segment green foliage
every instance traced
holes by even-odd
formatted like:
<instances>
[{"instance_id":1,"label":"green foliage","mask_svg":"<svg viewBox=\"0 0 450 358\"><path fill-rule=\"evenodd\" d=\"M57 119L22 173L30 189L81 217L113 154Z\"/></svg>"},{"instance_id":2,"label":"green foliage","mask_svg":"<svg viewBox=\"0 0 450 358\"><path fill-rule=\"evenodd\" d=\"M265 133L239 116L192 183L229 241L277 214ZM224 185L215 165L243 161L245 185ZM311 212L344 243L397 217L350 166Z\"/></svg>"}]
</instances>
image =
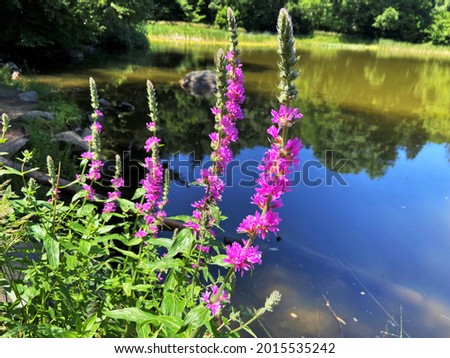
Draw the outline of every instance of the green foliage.
<instances>
[{"instance_id":1,"label":"green foliage","mask_svg":"<svg viewBox=\"0 0 450 358\"><path fill-rule=\"evenodd\" d=\"M399 21L399 13L396 9L392 7L389 7L385 9L383 13L379 15L375 18L375 22L373 24L374 27L379 29L385 34L390 32L396 30L398 19Z\"/></svg>"},{"instance_id":2,"label":"green foliage","mask_svg":"<svg viewBox=\"0 0 450 358\"><path fill-rule=\"evenodd\" d=\"M2 10L0 14L0 31L2 35L0 42L0 49L9 50L10 47L35 48L47 47L58 49L69 49L78 48L84 44L94 43L102 36L107 39L112 38L114 34L123 42L130 42L135 34L135 26L144 20L151 18L150 9L147 8L147 1L143 0L132 1L124 0L107 1L103 0L87 1L47 0L42 1L16 0L7 2L6 6L2 4Z\"/></svg>"},{"instance_id":3,"label":"green foliage","mask_svg":"<svg viewBox=\"0 0 450 358\"><path fill-rule=\"evenodd\" d=\"M306 4L302 3L289 2L286 6L286 8L291 16L292 20L294 26L300 34L311 34L314 29L314 15L310 8Z\"/></svg>"},{"instance_id":4,"label":"green foliage","mask_svg":"<svg viewBox=\"0 0 450 358\"><path fill-rule=\"evenodd\" d=\"M430 27L427 31L429 38L433 44L438 45L445 45L450 46L450 10L443 7L436 9L433 15L433 19L432 23Z\"/></svg>"},{"instance_id":5,"label":"green foliage","mask_svg":"<svg viewBox=\"0 0 450 358\"><path fill-rule=\"evenodd\" d=\"M389 38L413 42L421 42L426 41L432 19L433 7L448 7L448 1L444 0L433 2L429 0L305 0L263 0L259 1L243 0L178 0L178 3L183 10L185 20L196 22L213 23L221 28L226 27L225 16L225 10L229 5L235 9L239 24L249 31L273 31L272 20L277 14L279 8L285 6L291 14L297 32L301 34L310 34L314 30L325 30L371 38L382 36ZM441 16L437 16L433 32L436 39L439 29L445 29L444 21ZM160 7L164 8L170 6L163 1L160 1ZM172 19L181 20L175 11ZM154 18L169 20L166 15Z\"/></svg>"}]
</instances>

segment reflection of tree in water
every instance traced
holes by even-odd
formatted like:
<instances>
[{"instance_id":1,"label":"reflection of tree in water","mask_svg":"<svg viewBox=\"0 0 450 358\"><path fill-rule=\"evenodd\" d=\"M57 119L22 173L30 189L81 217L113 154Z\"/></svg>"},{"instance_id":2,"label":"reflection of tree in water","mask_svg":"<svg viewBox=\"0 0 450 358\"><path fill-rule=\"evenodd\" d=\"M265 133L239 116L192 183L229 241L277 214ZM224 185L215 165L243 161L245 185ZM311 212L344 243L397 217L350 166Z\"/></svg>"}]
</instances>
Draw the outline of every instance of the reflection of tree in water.
<instances>
[{"instance_id":1,"label":"reflection of tree in water","mask_svg":"<svg viewBox=\"0 0 450 358\"><path fill-rule=\"evenodd\" d=\"M347 164L339 171L343 173L359 173L364 170L372 178L384 176L389 167L393 166L398 156L398 148L404 148L408 159L413 159L420 151L428 138L425 130L422 121L409 118L399 120L396 118L370 115L365 113L360 115L348 113L340 110L321 107L310 108L309 106L304 117L301 130L301 135L305 145L312 148L315 156L325 164L337 163L340 159L348 160Z\"/></svg>"},{"instance_id":2,"label":"reflection of tree in water","mask_svg":"<svg viewBox=\"0 0 450 358\"><path fill-rule=\"evenodd\" d=\"M404 148L408 159L413 159L420 152L428 137L421 120L410 118L401 119L364 113L357 114L334 108L330 108L317 101L311 102L304 102L299 106L304 114L299 134L306 147L312 147L315 156L326 165L331 165L332 161L325 156L333 156L334 164L340 159L348 159L348 163L339 171L343 173L359 173L364 170L372 178L383 176L389 168L393 166L398 156L398 148ZM163 156L168 156L179 151L183 153L195 153L195 159L200 160L211 153L209 135L214 129L214 119L210 109L214 102L214 98L203 98L190 96L180 88L166 86L158 86L158 94L161 122L160 135L165 145L161 148ZM130 99L137 109L133 116L109 119L113 122L105 126L105 146L118 153L127 149L132 142L133 158L137 159L145 154L142 148L149 134L145 128L147 106L144 89L133 86L124 86L119 90L125 100ZM244 110L246 114L245 120L238 123L240 134L239 142L235 144L233 150L237 155L240 149L268 145L266 130L270 119L270 110L277 105L276 101L260 95L249 94Z\"/></svg>"}]
</instances>

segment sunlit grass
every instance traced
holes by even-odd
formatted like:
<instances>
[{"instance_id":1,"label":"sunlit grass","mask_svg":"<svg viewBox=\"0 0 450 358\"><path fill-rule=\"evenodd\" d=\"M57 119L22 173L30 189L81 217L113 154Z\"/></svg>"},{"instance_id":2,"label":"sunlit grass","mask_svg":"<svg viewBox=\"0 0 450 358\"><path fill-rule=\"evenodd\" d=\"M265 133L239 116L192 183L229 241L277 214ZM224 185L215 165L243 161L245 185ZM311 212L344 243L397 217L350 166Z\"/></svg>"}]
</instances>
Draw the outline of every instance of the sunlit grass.
<instances>
[{"instance_id":1,"label":"sunlit grass","mask_svg":"<svg viewBox=\"0 0 450 358\"><path fill-rule=\"evenodd\" d=\"M430 43L420 44L414 44L385 39L368 40L352 36L320 31L316 31L313 35L303 36L296 36L297 44L305 48L314 47L344 49L360 51L374 51L402 56L428 55L442 57L450 57L450 46L435 46ZM156 22L147 24L147 32L150 42L157 43L163 43L166 45L178 45L182 43L194 44L200 46L222 45L227 43L228 35L226 31L214 26L179 22ZM262 47L273 48L277 43L276 35L269 33L249 33L241 28L240 37L240 45L244 47Z\"/></svg>"}]
</instances>

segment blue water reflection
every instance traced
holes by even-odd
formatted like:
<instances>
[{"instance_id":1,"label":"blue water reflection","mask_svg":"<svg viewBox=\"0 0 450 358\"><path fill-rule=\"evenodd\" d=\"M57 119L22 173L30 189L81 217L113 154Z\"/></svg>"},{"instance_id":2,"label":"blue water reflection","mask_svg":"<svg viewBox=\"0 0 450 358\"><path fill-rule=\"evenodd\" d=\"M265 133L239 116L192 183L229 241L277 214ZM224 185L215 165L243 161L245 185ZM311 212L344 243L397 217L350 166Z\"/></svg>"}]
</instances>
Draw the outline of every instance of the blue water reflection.
<instances>
[{"instance_id":1,"label":"blue water reflection","mask_svg":"<svg viewBox=\"0 0 450 358\"><path fill-rule=\"evenodd\" d=\"M324 304L323 293L329 299L334 309L347 324L344 328L345 336L378 336L389 327L392 334L399 334L400 310L402 306L403 335L441 337L450 335L450 286L447 281L450 270L450 174L449 155L447 146L429 143L424 147L414 160L407 159L404 150L400 149L394 166L382 177L374 180L364 173L342 175L348 185L342 186L334 179L332 184L309 187L303 183L294 187L285 197L280 213L283 220L280 227L281 242L274 238L258 244L263 251L263 266L257 267L251 279L238 279L236 304L257 305L275 288L283 291L283 300L276 312L264 320L267 329L273 336L338 336L337 326ZM226 232L233 233L242 218L256 210L249 202L254 188L240 186L239 182L244 176L234 169L233 186L227 189L223 198L223 211L230 218L222 224ZM191 212L190 204L201 196L201 188L174 186L171 191L172 202L168 208L169 213ZM261 160L265 147L242 150L236 159L240 161ZM301 151L302 164L316 159L309 148ZM325 179L330 169L317 169L313 177ZM255 327L263 334L267 334L261 328Z\"/></svg>"}]
</instances>

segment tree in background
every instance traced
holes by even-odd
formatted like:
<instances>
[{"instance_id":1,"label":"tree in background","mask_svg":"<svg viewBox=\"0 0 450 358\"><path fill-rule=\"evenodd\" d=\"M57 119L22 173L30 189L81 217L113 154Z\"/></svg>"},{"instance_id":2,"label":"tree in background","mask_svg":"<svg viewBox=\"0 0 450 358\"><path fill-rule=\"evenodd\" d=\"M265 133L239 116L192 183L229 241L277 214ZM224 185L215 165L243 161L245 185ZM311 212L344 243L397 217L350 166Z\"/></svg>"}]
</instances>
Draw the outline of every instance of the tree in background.
<instances>
[{"instance_id":1,"label":"tree in background","mask_svg":"<svg viewBox=\"0 0 450 358\"><path fill-rule=\"evenodd\" d=\"M440 45L450 45L450 0L442 0L440 1L436 1L436 4L432 14L433 16L432 22L430 26L427 30L428 35L433 44Z\"/></svg>"},{"instance_id":2,"label":"tree in background","mask_svg":"<svg viewBox=\"0 0 450 358\"><path fill-rule=\"evenodd\" d=\"M94 43L103 36L107 39L115 36L125 43L129 40L137 24L151 17L151 9L148 5L149 1L143 0L78 0L43 0L39 1L29 0L11 0L2 5L2 9L0 13L0 47L3 51L13 48L49 48L70 50L79 47L84 44Z\"/></svg>"}]
</instances>

